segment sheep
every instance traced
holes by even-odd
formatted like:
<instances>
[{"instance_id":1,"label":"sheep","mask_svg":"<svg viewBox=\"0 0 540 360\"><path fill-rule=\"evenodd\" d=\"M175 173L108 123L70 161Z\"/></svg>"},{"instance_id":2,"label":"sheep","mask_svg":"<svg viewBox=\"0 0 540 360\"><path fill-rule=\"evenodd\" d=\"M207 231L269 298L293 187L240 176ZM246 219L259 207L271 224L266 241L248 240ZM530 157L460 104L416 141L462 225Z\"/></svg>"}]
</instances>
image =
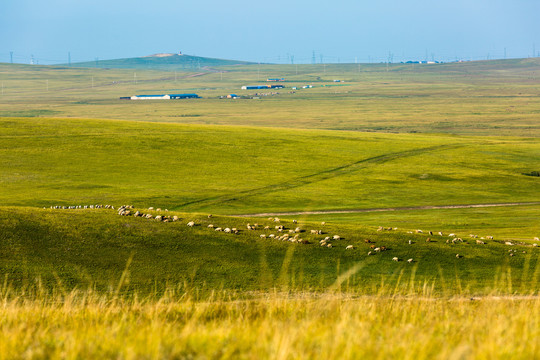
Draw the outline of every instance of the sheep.
<instances>
[{"instance_id":1,"label":"sheep","mask_svg":"<svg viewBox=\"0 0 540 360\"><path fill-rule=\"evenodd\" d=\"M540 239L538 237L534 237L534 239L532 240L536 241L540 241Z\"/></svg>"},{"instance_id":2,"label":"sheep","mask_svg":"<svg viewBox=\"0 0 540 360\"><path fill-rule=\"evenodd\" d=\"M232 232L237 233L238 231L238 229L233 227L231 230Z\"/></svg>"},{"instance_id":3,"label":"sheep","mask_svg":"<svg viewBox=\"0 0 540 360\"><path fill-rule=\"evenodd\" d=\"M328 248L332 248L334 246L332 244L328 244L327 246Z\"/></svg>"},{"instance_id":4,"label":"sheep","mask_svg":"<svg viewBox=\"0 0 540 360\"><path fill-rule=\"evenodd\" d=\"M269 227L268 225L264 227L264 230L269 230L270 229L270 225Z\"/></svg>"},{"instance_id":5,"label":"sheep","mask_svg":"<svg viewBox=\"0 0 540 360\"><path fill-rule=\"evenodd\" d=\"M231 229L229 228L225 228L224 231L226 233L231 233Z\"/></svg>"},{"instance_id":6,"label":"sheep","mask_svg":"<svg viewBox=\"0 0 540 360\"><path fill-rule=\"evenodd\" d=\"M301 227L296 227L294 231L295 233L299 233L303 231L299 228Z\"/></svg>"},{"instance_id":7,"label":"sheep","mask_svg":"<svg viewBox=\"0 0 540 360\"><path fill-rule=\"evenodd\" d=\"M217 231L222 231L222 228L220 227L218 227L213 230Z\"/></svg>"},{"instance_id":8,"label":"sheep","mask_svg":"<svg viewBox=\"0 0 540 360\"><path fill-rule=\"evenodd\" d=\"M161 212L161 208L157 208L156 210L157 212Z\"/></svg>"},{"instance_id":9,"label":"sheep","mask_svg":"<svg viewBox=\"0 0 540 360\"><path fill-rule=\"evenodd\" d=\"M440 236L443 236L443 233L442 232L438 232L439 237Z\"/></svg>"},{"instance_id":10,"label":"sheep","mask_svg":"<svg viewBox=\"0 0 540 360\"><path fill-rule=\"evenodd\" d=\"M398 257L394 257L393 256L392 261L394 261L398 262L399 261Z\"/></svg>"},{"instance_id":11,"label":"sheep","mask_svg":"<svg viewBox=\"0 0 540 360\"><path fill-rule=\"evenodd\" d=\"M187 223L187 226L191 227L195 226L195 223L192 221L191 221Z\"/></svg>"},{"instance_id":12,"label":"sheep","mask_svg":"<svg viewBox=\"0 0 540 360\"><path fill-rule=\"evenodd\" d=\"M373 249L375 252L379 252L382 250L378 247Z\"/></svg>"},{"instance_id":13,"label":"sheep","mask_svg":"<svg viewBox=\"0 0 540 360\"><path fill-rule=\"evenodd\" d=\"M174 222L179 221L179 217L175 215L175 217L174 215L172 219Z\"/></svg>"},{"instance_id":14,"label":"sheep","mask_svg":"<svg viewBox=\"0 0 540 360\"><path fill-rule=\"evenodd\" d=\"M386 251L387 250L386 246L381 246L381 251Z\"/></svg>"},{"instance_id":15,"label":"sheep","mask_svg":"<svg viewBox=\"0 0 540 360\"><path fill-rule=\"evenodd\" d=\"M408 263L412 263L414 261L413 258L411 258L407 260Z\"/></svg>"},{"instance_id":16,"label":"sheep","mask_svg":"<svg viewBox=\"0 0 540 360\"><path fill-rule=\"evenodd\" d=\"M321 225L324 226L326 224L323 220L323 222L321 222Z\"/></svg>"},{"instance_id":17,"label":"sheep","mask_svg":"<svg viewBox=\"0 0 540 360\"><path fill-rule=\"evenodd\" d=\"M346 250L353 249L354 249L354 246L352 245L348 245L346 248Z\"/></svg>"},{"instance_id":18,"label":"sheep","mask_svg":"<svg viewBox=\"0 0 540 360\"><path fill-rule=\"evenodd\" d=\"M370 250L367 254L368 256L372 255L372 253Z\"/></svg>"},{"instance_id":19,"label":"sheep","mask_svg":"<svg viewBox=\"0 0 540 360\"><path fill-rule=\"evenodd\" d=\"M459 258L462 256L460 254L456 254L456 258L460 259Z\"/></svg>"},{"instance_id":20,"label":"sheep","mask_svg":"<svg viewBox=\"0 0 540 360\"><path fill-rule=\"evenodd\" d=\"M339 240L342 238L338 235L334 235L333 238L333 240Z\"/></svg>"},{"instance_id":21,"label":"sheep","mask_svg":"<svg viewBox=\"0 0 540 360\"><path fill-rule=\"evenodd\" d=\"M367 243L371 243L373 242L369 239L365 239L364 242Z\"/></svg>"},{"instance_id":22,"label":"sheep","mask_svg":"<svg viewBox=\"0 0 540 360\"><path fill-rule=\"evenodd\" d=\"M275 222L280 222L280 219L277 217L276 217L272 220Z\"/></svg>"},{"instance_id":23,"label":"sheep","mask_svg":"<svg viewBox=\"0 0 540 360\"><path fill-rule=\"evenodd\" d=\"M212 224L210 224L206 227L210 228L214 228L214 225Z\"/></svg>"},{"instance_id":24,"label":"sheep","mask_svg":"<svg viewBox=\"0 0 540 360\"><path fill-rule=\"evenodd\" d=\"M265 234L261 234L260 237L260 238L264 238L262 239L266 238L266 235Z\"/></svg>"},{"instance_id":25,"label":"sheep","mask_svg":"<svg viewBox=\"0 0 540 360\"><path fill-rule=\"evenodd\" d=\"M317 230L312 230L314 229L310 230L310 233L313 234L318 234L319 231Z\"/></svg>"},{"instance_id":26,"label":"sheep","mask_svg":"<svg viewBox=\"0 0 540 360\"><path fill-rule=\"evenodd\" d=\"M408 243L409 245L412 244L412 240L408 240Z\"/></svg>"},{"instance_id":27,"label":"sheep","mask_svg":"<svg viewBox=\"0 0 540 360\"><path fill-rule=\"evenodd\" d=\"M450 237L454 237L457 236L453 233L451 233L447 236Z\"/></svg>"},{"instance_id":28,"label":"sheep","mask_svg":"<svg viewBox=\"0 0 540 360\"><path fill-rule=\"evenodd\" d=\"M163 217L160 215L159 215L155 217L155 220L158 221L162 221Z\"/></svg>"},{"instance_id":29,"label":"sheep","mask_svg":"<svg viewBox=\"0 0 540 360\"><path fill-rule=\"evenodd\" d=\"M509 245L510 246L514 245L512 242L508 241L507 242L506 240L505 245Z\"/></svg>"},{"instance_id":30,"label":"sheep","mask_svg":"<svg viewBox=\"0 0 540 360\"><path fill-rule=\"evenodd\" d=\"M477 238L476 243L479 244L485 244L485 242L481 240L478 240Z\"/></svg>"},{"instance_id":31,"label":"sheep","mask_svg":"<svg viewBox=\"0 0 540 360\"><path fill-rule=\"evenodd\" d=\"M297 224L297 220L295 219L294 218L292 222L295 224Z\"/></svg>"},{"instance_id":32,"label":"sheep","mask_svg":"<svg viewBox=\"0 0 540 360\"><path fill-rule=\"evenodd\" d=\"M330 236L329 238L328 236L324 238L325 241L329 241L330 240Z\"/></svg>"},{"instance_id":33,"label":"sheep","mask_svg":"<svg viewBox=\"0 0 540 360\"><path fill-rule=\"evenodd\" d=\"M423 232L423 231L418 229L419 230L414 231L418 234L422 234Z\"/></svg>"},{"instance_id":34,"label":"sheep","mask_svg":"<svg viewBox=\"0 0 540 360\"><path fill-rule=\"evenodd\" d=\"M208 218L212 218L213 216L214 215L210 214L209 213Z\"/></svg>"},{"instance_id":35,"label":"sheep","mask_svg":"<svg viewBox=\"0 0 540 360\"><path fill-rule=\"evenodd\" d=\"M537 247L539 245L535 243L532 244L533 247Z\"/></svg>"},{"instance_id":36,"label":"sheep","mask_svg":"<svg viewBox=\"0 0 540 360\"><path fill-rule=\"evenodd\" d=\"M427 242L431 242L431 238L427 238L426 241Z\"/></svg>"}]
</instances>

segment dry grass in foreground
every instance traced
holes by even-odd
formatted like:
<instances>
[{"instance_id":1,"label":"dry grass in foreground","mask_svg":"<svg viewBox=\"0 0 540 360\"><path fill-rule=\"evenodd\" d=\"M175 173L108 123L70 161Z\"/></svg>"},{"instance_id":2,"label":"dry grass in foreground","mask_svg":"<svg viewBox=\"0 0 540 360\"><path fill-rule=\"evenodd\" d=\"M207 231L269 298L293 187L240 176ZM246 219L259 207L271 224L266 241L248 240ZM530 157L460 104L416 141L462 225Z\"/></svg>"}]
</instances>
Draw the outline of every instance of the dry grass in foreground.
<instances>
[{"instance_id":1,"label":"dry grass in foreground","mask_svg":"<svg viewBox=\"0 0 540 360\"><path fill-rule=\"evenodd\" d=\"M400 297L379 295L358 297L331 292L316 295L305 293L272 293L258 294L248 299L225 293L214 294L202 302L187 294L172 294L156 299L143 299L76 291L66 294L31 296L16 293L3 289L0 300L0 359L86 359L109 358L120 359L211 358L238 359L303 359L307 358L334 359L384 359L388 358L411 359L458 359L471 358L488 359L501 358L524 359L540 358L540 298L530 297L438 298L427 296Z\"/></svg>"}]
</instances>

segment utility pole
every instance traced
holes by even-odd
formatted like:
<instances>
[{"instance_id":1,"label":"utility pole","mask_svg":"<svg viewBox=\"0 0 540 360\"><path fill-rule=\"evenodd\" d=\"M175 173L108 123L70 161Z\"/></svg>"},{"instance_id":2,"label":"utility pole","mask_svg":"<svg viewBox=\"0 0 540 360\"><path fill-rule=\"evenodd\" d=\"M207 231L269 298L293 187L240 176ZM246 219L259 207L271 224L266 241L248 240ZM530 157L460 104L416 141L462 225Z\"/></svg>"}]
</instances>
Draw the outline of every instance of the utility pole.
<instances>
[{"instance_id":1,"label":"utility pole","mask_svg":"<svg viewBox=\"0 0 540 360\"><path fill-rule=\"evenodd\" d=\"M312 60L312 64L315 64L316 61L315 52L313 49Z\"/></svg>"}]
</instances>

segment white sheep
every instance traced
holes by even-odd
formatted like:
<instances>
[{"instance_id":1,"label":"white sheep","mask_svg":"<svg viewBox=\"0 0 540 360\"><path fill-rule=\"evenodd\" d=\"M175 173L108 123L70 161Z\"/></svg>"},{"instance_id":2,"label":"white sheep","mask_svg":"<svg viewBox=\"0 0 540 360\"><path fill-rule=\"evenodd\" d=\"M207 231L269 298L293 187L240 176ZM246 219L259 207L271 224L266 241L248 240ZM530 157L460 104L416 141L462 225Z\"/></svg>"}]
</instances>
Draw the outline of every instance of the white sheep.
<instances>
[{"instance_id":1,"label":"white sheep","mask_svg":"<svg viewBox=\"0 0 540 360\"><path fill-rule=\"evenodd\" d=\"M398 257L394 257L393 256L392 261L394 261L398 262L399 261Z\"/></svg>"},{"instance_id":2,"label":"white sheep","mask_svg":"<svg viewBox=\"0 0 540 360\"><path fill-rule=\"evenodd\" d=\"M225 228L224 231L226 233L231 233L231 229L229 228Z\"/></svg>"},{"instance_id":3,"label":"white sheep","mask_svg":"<svg viewBox=\"0 0 540 360\"><path fill-rule=\"evenodd\" d=\"M340 236L338 235L334 235L333 238L333 240L340 240Z\"/></svg>"},{"instance_id":4,"label":"white sheep","mask_svg":"<svg viewBox=\"0 0 540 360\"><path fill-rule=\"evenodd\" d=\"M372 255L372 253L370 250L367 254L368 256Z\"/></svg>"},{"instance_id":5,"label":"white sheep","mask_svg":"<svg viewBox=\"0 0 540 360\"><path fill-rule=\"evenodd\" d=\"M212 224L210 224L206 227L210 228L214 228L214 225Z\"/></svg>"},{"instance_id":6,"label":"white sheep","mask_svg":"<svg viewBox=\"0 0 540 360\"><path fill-rule=\"evenodd\" d=\"M346 250L353 249L354 249L354 246L352 245L348 245L346 248Z\"/></svg>"},{"instance_id":7,"label":"white sheep","mask_svg":"<svg viewBox=\"0 0 540 360\"><path fill-rule=\"evenodd\" d=\"M191 227L195 226L195 223L192 221L191 221L187 223L187 226Z\"/></svg>"},{"instance_id":8,"label":"white sheep","mask_svg":"<svg viewBox=\"0 0 540 360\"><path fill-rule=\"evenodd\" d=\"M380 252L381 251L380 247L377 247L373 249L375 252Z\"/></svg>"},{"instance_id":9,"label":"white sheep","mask_svg":"<svg viewBox=\"0 0 540 360\"><path fill-rule=\"evenodd\" d=\"M328 248L332 248L334 246L332 244L328 244L327 246Z\"/></svg>"},{"instance_id":10,"label":"white sheep","mask_svg":"<svg viewBox=\"0 0 540 360\"><path fill-rule=\"evenodd\" d=\"M220 227L218 227L213 230L217 231L222 231L222 228Z\"/></svg>"},{"instance_id":11,"label":"white sheep","mask_svg":"<svg viewBox=\"0 0 540 360\"><path fill-rule=\"evenodd\" d=\"M266 238L266 235L265 234L261 234L260 237L261 238Z\"/></svg>"},{"instance_id":12,"label":"white sheep","mask_svg":"<svg viewBox=\"0 0 540 360\"><path fill-rule=\"evenodd\" d=\"M414 261L413 258L411 258L407 260L408 263L412 263Z\"/></svg>"}]
</instances>

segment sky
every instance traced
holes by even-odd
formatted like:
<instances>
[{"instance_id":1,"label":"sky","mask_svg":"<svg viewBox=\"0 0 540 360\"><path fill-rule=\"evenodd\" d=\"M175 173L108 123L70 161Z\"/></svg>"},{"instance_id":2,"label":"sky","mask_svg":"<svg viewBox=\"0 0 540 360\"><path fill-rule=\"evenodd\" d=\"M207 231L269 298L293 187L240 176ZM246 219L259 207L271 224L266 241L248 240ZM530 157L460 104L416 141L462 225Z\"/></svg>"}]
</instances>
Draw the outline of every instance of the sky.
<instances>
[{"instance_id":1,"label":"sky","mask_svg":"<svg viewBox=\"0 0 540 360\"><path fill-rule=\"evenodd\" d=\"M182 53L192 55L259 62L287 63L374 62L421 60L450 61L540 56L540 0L335 0L331 1L307 0L230 1L216 0L164 0L158 1L126 0L0 0L0 62L12 62L48 64L87 61L144 56L159 53Z\"/></svg>"}]
</instances>

